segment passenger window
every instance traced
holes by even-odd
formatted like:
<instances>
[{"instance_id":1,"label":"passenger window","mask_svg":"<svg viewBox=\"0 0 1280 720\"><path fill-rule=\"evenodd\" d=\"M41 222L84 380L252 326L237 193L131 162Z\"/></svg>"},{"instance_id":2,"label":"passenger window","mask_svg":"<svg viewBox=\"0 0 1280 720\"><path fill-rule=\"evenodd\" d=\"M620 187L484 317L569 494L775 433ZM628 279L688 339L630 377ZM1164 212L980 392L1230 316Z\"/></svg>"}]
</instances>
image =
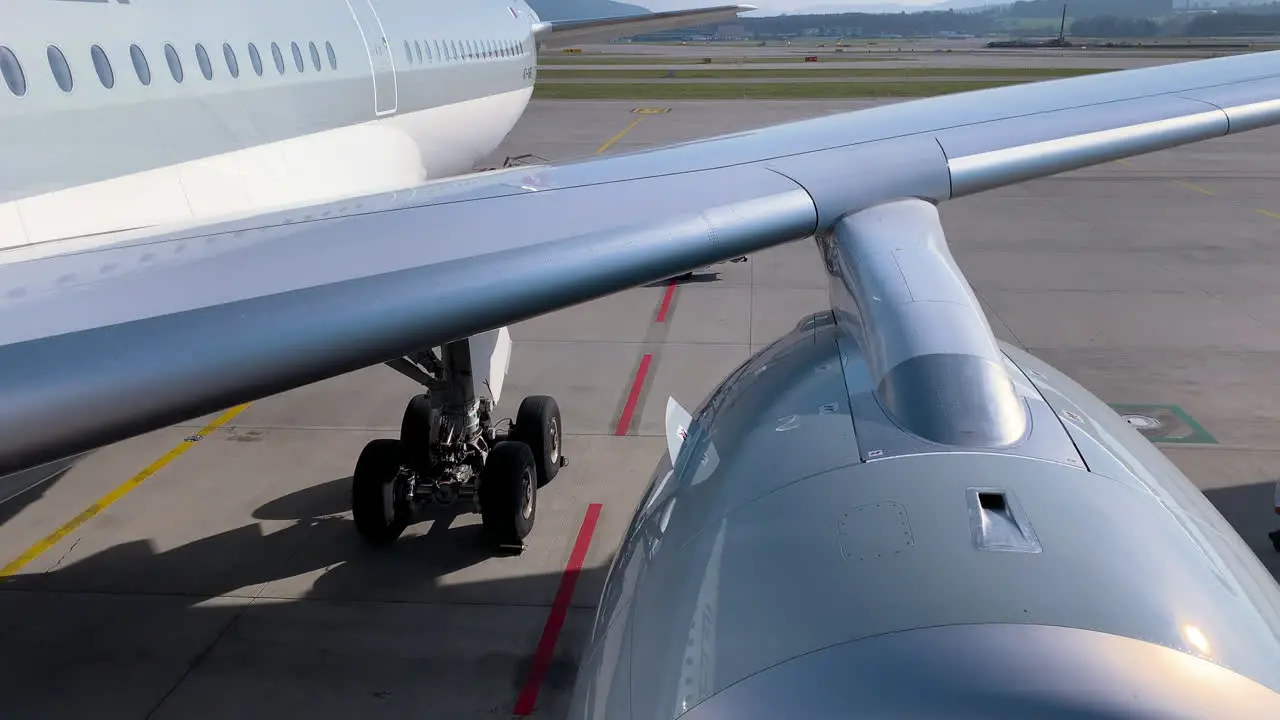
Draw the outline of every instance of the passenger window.
<instances>
[{"instance_id":1,"label":"passenger window","mask_svg":"<svg viewBox=\"0 0 1280 720\"><path fill-rule=\"evenodd\" d=\"M285 65L282 53L277 43L273 42L271 46L272 53L275 65L280 75L285 74Z\"/></svg>"},{"instance_id":2,"label":"passenger window","mask_svg":"<svg viewBox=\"0 0 1280 720\"><path fill-rule=\"evenodd\" d=\"M319 52L314 42L309 42L309 49L313 67L315 71L319 72L321 69L321 62Z\"/></svg>"},{"instance_id":3,"label":"passenger window","mask_svg":"<svg viewBox=\"0 0 1280 720\"><path fill-rule=\"evenodd\" d=\"M130 45L130 52L132 63L140 83L144 86L149 86L152 78L148 62L143 51L137 44Z\"/></svg>"},{"instance_id":4,"label":"passenger window","mask_svg":"<svg viewBox=\"0 0 1280 720\"><path fill-rule=\"evenodd\" d=\"M166 60L173 78L177 83L181 83L184 77L184 73L180 58L177 51L172 45L167 43L165 46L165 52Z\"/></svg>"},{"instance_id":5,"label":"passenger window","mask_svg":"<svg viewBox=\"0 0 1280 720\"><path fill-rule=\"evenodd\" d=\"M261 77L263 74L263 63L259 52L254 43L248 43L248 49L252 66L255 73Z\"/></svg>"},{"instance_id":6,"label":"passenger window","mask_svg":"<svg viewBox=\"0 0 1280 720\"><path fill-rule=\"evenodd\" d=\"M296 42L292 42L291 45L292 54L295 61L295 65L299 73L303 73L305 70L305 66L302 54L300 49Z\"/></svg>"},{"instance_id":7,"label":"passenger window","mask_svg":"<svg viewBox=\"0 0 1280 720\"><path fill-rule=\"evenodd\" d=\"M415 40L414 43L414 49L418 64L421 63L423 59L422 55L421 48L419 41Z\"/></svg>"},{"instance_id":8,"label":"passenger window","mask_svg":"<svg viewBox=\"0 0 1280 720\"><path fill-rule=\"evenodd\" d=\"M73 81L71 71L66 59L61 50L52 44L47 47L47 56L50 67L58 86L65 92L71 92L73 85Z\"/></svg>"},{"instance_id":9,"label":"passenger window","mask_svg":"<svg viewBox=\"0 0 1280 720\"><path fill-rule=\"evenodd\" d=\"M202 74L206 80L211 80L213 76L212 66L208 55L202 44L196 43L195 48L198 64Z\"/></svg>"},{"instance_id":10,"label":"passenger window","mask_svg":"<svg viewBox=\"0 0 1280 720\"><path fill-rule=\"evenodd\" d=\"M224 59L227 65L228 71L233 78L239 78L239 71L238 60L232 48L227 42L223 44Z\"/></svg>"},{"instance_id":11,"label":"passenger window","mask_svg":"<svg viewBox=\"0 0 1280 720\"><path fill-rule=\"evenodd\" d=\"M326 41L326 49L330 66L332 70L337 70L337 58L333 47L330 42Z\"/></svg>"},{"instance_id":12,"label":"passenger window","mask_svg":"<svg viewBox=\"0 0 1280 720\"><path fill-rule=\"evenodd\" d=\"M114 87L114 74L108 58L104 50L97 44L91 46L91 57L96 71L101 83L105 88L110 89Z\"/></svg>"},{"instance_id":13,"label":"passenger window","mask_svg":"<svg viewBox=\"0 0 1280 720\"><path fill-rule=\"evenodd\" d=\"M404 53L406 58L406 62L412 63L413 59L412 51L408 40L404 40Z\"/></svg>"},{"instance_id":14,"label":"passenger window","mask_svg":"<svg viewBox=\"0 0 1280 720\"><path fill-rule=\"evenodd\" d=\"M7 47L0 45L0 74L3 78L10 92L18 97L23 97L26 92L26 79L20 63L13 51Z\"/></svg>"}]
</instances>

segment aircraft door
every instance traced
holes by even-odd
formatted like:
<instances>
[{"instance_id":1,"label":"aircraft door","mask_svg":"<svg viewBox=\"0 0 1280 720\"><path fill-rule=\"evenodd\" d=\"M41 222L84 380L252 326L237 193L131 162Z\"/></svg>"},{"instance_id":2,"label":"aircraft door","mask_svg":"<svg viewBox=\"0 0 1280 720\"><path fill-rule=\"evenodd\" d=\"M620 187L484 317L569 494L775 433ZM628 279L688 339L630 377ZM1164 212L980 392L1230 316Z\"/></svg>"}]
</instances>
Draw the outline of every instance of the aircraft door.
<instances>
[{"instance_id":1,"label":"aircraft door","mask_svg":"<svg viewBox=\"0 0 1280 720\"><path fill-rule=\"evenodd\" d=\"M361 31L370 61L374 90L375 114L379 116L394 113L398 106L398 89L393 56L385 29L373 5L373 0L346 0L349 7Z\"/></svg>"}]
</instances>

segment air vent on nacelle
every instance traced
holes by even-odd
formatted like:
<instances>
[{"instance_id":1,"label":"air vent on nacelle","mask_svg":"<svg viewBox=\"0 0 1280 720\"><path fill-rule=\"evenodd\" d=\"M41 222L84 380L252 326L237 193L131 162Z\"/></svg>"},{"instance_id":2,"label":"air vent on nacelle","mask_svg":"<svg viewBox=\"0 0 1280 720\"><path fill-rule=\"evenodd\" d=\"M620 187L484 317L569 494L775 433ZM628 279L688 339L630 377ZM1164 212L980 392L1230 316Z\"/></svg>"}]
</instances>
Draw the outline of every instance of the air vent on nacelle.
<instances>
[{"instance_id":1,"label":"air vent on nacelle","mask_svg":"<svg viewBox=\"0 0 1280 720\"><path fill-rule=\"evenodd\" d=\"M1042 549L1039 540L1016 499L1008 490L996 488L968 488L967 495L971 530L975 546L980 550L1039 553Z\"/></svg>"}]
</instances>

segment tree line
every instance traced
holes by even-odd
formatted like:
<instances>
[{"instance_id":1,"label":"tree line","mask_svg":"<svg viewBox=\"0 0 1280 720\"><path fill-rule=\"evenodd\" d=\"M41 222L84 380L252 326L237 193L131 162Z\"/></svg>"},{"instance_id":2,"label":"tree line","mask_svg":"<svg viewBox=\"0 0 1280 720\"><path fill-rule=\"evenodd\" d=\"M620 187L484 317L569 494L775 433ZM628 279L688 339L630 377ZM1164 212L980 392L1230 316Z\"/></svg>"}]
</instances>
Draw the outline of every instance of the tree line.
<instances>
[{"instance_id":1,"label":"tree line","mask_svg":"<svg viewBox=\"0 0 1280 720\"><path fill-rule=\"evenodd\" d=\"M833 15L801 15L740 19L746 30L758 37L793 36L816 30L819 35L830 37L897 35L908 37L918 35L934 35L944 32L971 34L1056 35L1060 25L1053 16L1038 16L1045 20L1040 24L1021 22L1017 31L1007 30L1002 15L996 12L963 12L947 11L891 14L850 13ZM1187 14L1155 16L1135 16L1116 12L1129 7L1116 0L1099 0L1098 7L1110 7L1111 12L1087 16L1076 11L1076 5L1085 5L1081 0L1074 0L1067 16L1069 34L1078 37L1103 38L1200 37L1245 36L1280 32L1280 3L1211 14ZM1057 4L1061 13L1061 3L1048 0L1036 0L1013 5ZM1020 15L1016 17L1033 19L1037 16ZM707 27L706 33L714 33L714 27Z\"/></svg>"}]
</instances>

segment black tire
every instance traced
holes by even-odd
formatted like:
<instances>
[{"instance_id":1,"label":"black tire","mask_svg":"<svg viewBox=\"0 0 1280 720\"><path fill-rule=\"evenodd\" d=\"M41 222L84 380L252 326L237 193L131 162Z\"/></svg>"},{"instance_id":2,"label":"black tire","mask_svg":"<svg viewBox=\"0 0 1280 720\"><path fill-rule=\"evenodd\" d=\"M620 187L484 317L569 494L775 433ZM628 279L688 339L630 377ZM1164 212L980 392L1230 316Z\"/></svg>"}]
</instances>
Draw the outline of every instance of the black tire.
<instances>
[{"instance_id":1,"label":"black tire","mask_svg":"<svg viewBox=\"0 0 1280 720\"><path fill-rule=\"evenodd\" d=\"M532 529L536 516L537 478L534 455L529 447L522 442L504 441L497 444L489 454L480 475L478 492L483 526L487 536L496 544L510 546L519 545Z\"/></svg>"},{"instance_id":2,"label":"black tire","mask_svg":"<svg viewBox=\"0 0 1280 720\"><path fill-rule=\"evenodd\" d=\"M377 439L368 443L361 453L352 477L352 509L356 528L360 535L373 545L380 546L392 543L399 537L411 522L412 508L406 498L395 497L398 490L394 484L405 459L404 445L397 439ZM388 509L388 497L391 501Z\"/></svg>"},{"instance_id":3,"label":"black tire","mask_svg":"<svg viewBox=\"0 0 1280 720\"><path fill-rule=\"evenodd\" d=\"M425 475L432 464L436 442L439 437L440 413L438 409L432 407L426 394L418 394L408 403L402 421L400 436L408 464L421 475Z\"/></svg>"},{"instance_id":4,"label":"black tire","mask_svg":"<svg viewBox=\"0 0 1280 720\"><path fill-rule=\"evenodd\" d=\"M539 487L545 486L556 476L560 467L560 458L563 446L563 428L560 411L554 398L547 396L530 396L523 399L518 409L512 438L528 445L534 456L537 469Z\"/></svg>"}]
</instances>

